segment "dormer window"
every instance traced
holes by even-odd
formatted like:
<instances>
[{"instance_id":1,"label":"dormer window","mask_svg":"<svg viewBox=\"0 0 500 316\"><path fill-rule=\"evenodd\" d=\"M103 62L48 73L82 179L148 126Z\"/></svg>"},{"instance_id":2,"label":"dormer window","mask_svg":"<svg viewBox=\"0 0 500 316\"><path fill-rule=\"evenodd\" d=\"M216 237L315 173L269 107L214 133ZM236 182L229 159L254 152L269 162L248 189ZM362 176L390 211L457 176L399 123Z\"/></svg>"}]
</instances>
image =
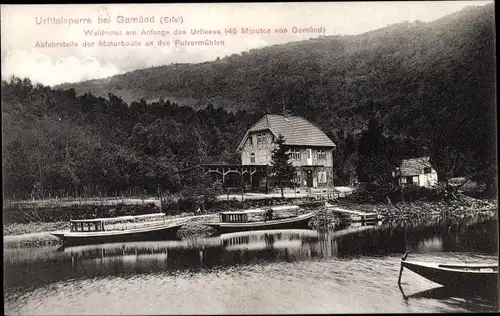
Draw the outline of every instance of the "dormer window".
<instances>
[{"instance_id":1,"label":"dormer window","mask_svg":"<svg viewBox=\"0 0 500 316\"><path fill-rule=\"evenodd\" d=\"M250 153L250 161L251 163L255 163L255 153Z\"/></svg>"},{"instance_id":2,"label":"dormer window","mask_svg":"<svg viewBox=\"0 0 500 316\"><path fill-rule=\"evenodd\" d=\"M269 139L269 136L267 134L261 133L263 134L257 134L257 144L259 144L268 143Z\"/></svg>"}]
</instances>

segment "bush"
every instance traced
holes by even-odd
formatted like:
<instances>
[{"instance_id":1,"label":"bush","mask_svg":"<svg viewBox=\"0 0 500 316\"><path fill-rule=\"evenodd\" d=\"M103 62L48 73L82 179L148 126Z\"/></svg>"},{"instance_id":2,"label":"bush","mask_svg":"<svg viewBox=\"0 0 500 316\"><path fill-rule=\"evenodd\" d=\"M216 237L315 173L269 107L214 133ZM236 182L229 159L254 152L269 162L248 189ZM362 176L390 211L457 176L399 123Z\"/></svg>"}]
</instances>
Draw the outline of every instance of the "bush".
<instances>
[{"instance_id":1,"label":"bush","mask_svg":"<svg viewBox=\"0 0 500 316\"><path fill-rule=\"evenodd\" d=\"M4 209L4 224L17 223L48 222L67 221L81 219L87 219L107 217L144 215L145 214L157 213L162 211L153 203L142 205L129 205L119 204L112 207L108 206L98 206L86 205L69 207L43 208L21 208L14 206L8 209Z\"/></svg>"},{"instance_id":2,"label":"bush","mask_svg":"<svg viewBox=\"0 0 500 316\"><path fill-rule=\"evenodd\" d=\"M392 190L389 195L389 198L393 201L399 201L403 198L404 201L439 201L444 199L446 195L445 191L443 187L428 187L412 186L404 187L402 191L399 189Z\"/></svg>"},{"instance_id":3,"label":"bush","mask_svg":"<svg viewBox=\"0 0 500 316\"><path fill-rule=\"evenodd\" d=\"M402 199L406 202L415 201L440 201L447 198L450 194L446 192L445 187L429 187L407 186L402 189L398 188L391 189L390 191L378 190L368 190L365 188L359 188L351 194L346 196L343 200L355 203L368 203L381 202L385 203L387 201L387 197L394 202L401 201Z\"/></svg>"}]
</instances>

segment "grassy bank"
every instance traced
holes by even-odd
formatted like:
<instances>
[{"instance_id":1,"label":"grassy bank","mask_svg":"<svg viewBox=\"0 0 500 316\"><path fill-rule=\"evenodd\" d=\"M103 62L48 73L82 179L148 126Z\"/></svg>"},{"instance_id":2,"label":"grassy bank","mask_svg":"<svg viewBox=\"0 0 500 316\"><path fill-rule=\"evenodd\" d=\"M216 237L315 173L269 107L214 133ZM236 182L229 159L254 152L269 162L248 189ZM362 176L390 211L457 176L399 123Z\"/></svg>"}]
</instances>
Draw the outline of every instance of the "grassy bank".
<instances>
[{"instance_id":1,"label":"grassy bank","mask_svg":"<svg viewBox=\"0 0 500 316\"><path fill-rule=\"evenodd\" d=\"M365 212L376 212L388 219L416 219L430 215L441 215L450 217L466 215L472 215L485 212L498 212L498 201L494 199L479 199L463 195L458 195L456 199L449 201L425 201L401 202L393 203L389 201L385 203L354 203L350 201L339 200L338 205L347 209L352 209Z\"/></svg>"},{"instance_id":2,"label":"grassy bank","mask_svg":"<svg viewBox=\"0 0 500 316\"><path fill-rule=\"evenodd\" d=\"M211 236L215 233L214 229L204 224L206 223L218 221L218 214L213 214L213 215L201 217L196 217L192 218L184 225L178 230L177 236L182 239L189 238L203 237L207 237Z\"/></svg>"},{"instance_id":3,"label":"grassy bank","mask_svg":"<svg viewBox=\"0 0 500 316\"><path fill-rule=\"evenodd\" d=\"M434 202L418 201L407 203L386 203L372 204L368 203L358 204L341 200L336 202L337 206L350 210L369 212L377 212L387 219L402 220L400 219L417 220L430 216L457 217L468 215L473 215L488 212L498 212L498 201L477 199L461 195L457 200L446 202L442 201ZM63 220L47 222L39 221L27 221L26 216L18 216L23 222L4 223L4 247L36 246L60 244L60 240L47 232L58 230L69 230L68 221ZM204 223L217 221L216 213L221 209L211 209L208 214L201 216L193 216L193 213L185 213L168 216L168 219L188 218L187 223L178 231L178 238L185 238L210 236L215 232ZM317 213L310 223L311 229L326 229L340 223L350 222L348 217L341 217L333 212L321 207L319 202L308 202L302 201L304 208L300 213L315 209ZM245 208L273 206L291 203L277 199L268 201L264 205L262 201L254 201L246 203ZM224 210L234 209L241 209L241 202L238 208L234 201L228 201ZM71 217L72 209L67 209L65 217ZM161 211L150 206L150 212L156 212ZM136 213L126 207L127 213ZM297 205L299 201L294 201Z\"/></svg>"},{"instance_id":4,"label":"grassy bank","mask_svg":"<svg viewBox=\"0 0 500 316\"><path fill-rule=\"evenodd\" d=\"M19 235L14 235L4 236L4 240L3 244L4 248L32 247L38 247L56 245L63 245L59 238L53 236L48 232L38 232L36 233L30 233Z\"/></svg>"},{"instance_id":5,"label":"grassy bank","mask_svg":"<svg viewBox=\"0 0 500 316\"><path fill-rule=\"evenodd\" d=\"M34 233L47 232L59 230L69 230L69 223L66 221L58 221L56 222L43 222L21 223L13 223L4 225L4 236L18 235Z\"/></svg>"},{"instance_id":6,"label":"grassy bank","mask_svg":"<svg viewBox=\"0 0 500 316\"><path fill-rule=\"evenodd\" d=\"M132 216L163 212L168 215L175 216L186 214L193 214L194 208L163 208L153 203L139 204L95 205L77 205L65 206L61 205L49 206L43 205L39 207L36 203L27 205L11 204L3 208L4 224L20 223L47 222L59 222L80 219L126 216ZM219 201L207 206L206 213L216 213L222 210L244 209L273 206L276 205L307 203L313 200L309 198L297 199L265 198L263 199L257 199L241 201L232 200L224 201Z\"/></svg>"}]
</instances>

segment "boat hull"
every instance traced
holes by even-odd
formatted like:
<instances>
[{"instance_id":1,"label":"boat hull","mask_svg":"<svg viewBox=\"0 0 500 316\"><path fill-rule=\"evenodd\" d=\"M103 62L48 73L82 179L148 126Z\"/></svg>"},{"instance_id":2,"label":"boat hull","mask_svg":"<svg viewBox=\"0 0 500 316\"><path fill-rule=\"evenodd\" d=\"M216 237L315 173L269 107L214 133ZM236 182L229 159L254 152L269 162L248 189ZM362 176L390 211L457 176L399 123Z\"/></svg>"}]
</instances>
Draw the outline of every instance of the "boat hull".
<instances>
[{"instance_id":1,"label":"boat hull","mask_svg":"<svg viewBox=\"0 0 500 316\"><path fill-rule=\"evenodd\" d=\"M181 224L175 225L155 227L131 230L127 231L109 231L93 233L76 233L68 232L64 233L56 232L50 234L62 239L64 246L71 246L92 244L96 244L120 242L141 241L176 239L177 232L182 225Z\"/></svg>"},{"instance_id":2,"label":"boat hull","mask_svg":"<svg viewBox=\"0 0 500 316\"><path fill-rule=\"evenodd\" d=\"M283 219L263 221L256 222L240 223L222 223L206 224L216 229L218 233L223 234L243 231L264 230L289 229L309 229L308 223L314 215L312 212L308 214L302 215L296 217Z\"/></svg>"},{"instance_id":3,"label":"boat hull","mask_svg":"<svg viewBox=\"0 0 500 316\"><path fill-rule=\"evenodd\" d=\"M485 266L482 267L478 266L470 266L470 269L466 270L457 265L446 265L432 264L408 261L401 261L401 265L411 271L427 279L443 286L455 289L459 289L483 292L487 292L496 291L498 286L498 266L496 266L496 271Z\"/></svg>"}]
</instances>

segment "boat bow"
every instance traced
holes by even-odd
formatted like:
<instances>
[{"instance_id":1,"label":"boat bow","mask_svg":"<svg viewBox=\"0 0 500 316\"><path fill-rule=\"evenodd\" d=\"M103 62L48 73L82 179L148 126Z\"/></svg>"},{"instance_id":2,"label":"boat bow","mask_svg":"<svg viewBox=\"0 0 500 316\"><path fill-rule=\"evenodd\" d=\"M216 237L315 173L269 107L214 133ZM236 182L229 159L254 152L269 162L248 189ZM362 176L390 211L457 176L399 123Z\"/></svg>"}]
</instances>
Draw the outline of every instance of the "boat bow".
<instances>
[{"instance_id":1,"label":"boat bow","mask_svg":"<svg viewBox=\"0 0 500 316\"><path fill-rule=\"evenodd\" d=\"M479 292L490 291L497 289L498 283L498 264L460 264L438 263L411 261L406 260L408 252L401 258L401 267L398 282L399 287L401 287L401 278L404 267L405 268L431 281L446 287L457 288Z\"/></svg>"}]
</instances>

